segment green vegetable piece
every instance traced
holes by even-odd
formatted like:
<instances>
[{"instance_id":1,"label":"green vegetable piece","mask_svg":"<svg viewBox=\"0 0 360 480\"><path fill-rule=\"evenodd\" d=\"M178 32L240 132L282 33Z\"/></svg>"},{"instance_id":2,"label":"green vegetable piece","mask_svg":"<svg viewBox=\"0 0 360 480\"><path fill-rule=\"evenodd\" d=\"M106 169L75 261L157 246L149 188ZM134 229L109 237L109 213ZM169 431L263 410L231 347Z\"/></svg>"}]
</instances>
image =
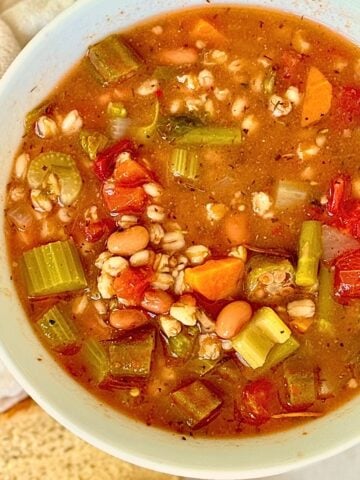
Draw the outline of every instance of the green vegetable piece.
<instances>
[{"instance_id":1,"label":"green vegetable piece","mask_svg":"<svg viewBox=\"0 0 360 480\"><path fill-rule=\"evenodd\" d=\"M79 255L74 244L70 240L58 241L37 247L24 253L21 262L21 269L26 282L27 289L29 297L34 297L60 293L78 290L86 287L87 283L81 263Z\"/></svg>"},{"instance_id":2,"label":"green vegetable piece","mask_svg":"<svg viewBox=\"0 0 360 480\"><path fill-rule=\"evenodd\" d=\"M175 143L178 145L197 145L220 146L238 145L242 143L242 130L239 128L203 126L205 127L197 127L193 128L176 138Z\"/></svg>"},{"instance_id":3,"label":"green vegetable piece","mask_svg":"<svg viewBox=\"0 0 360 480\"><path fill-rule=\"evenodd\" d=\"M315 376L314 371L307 363L305 359L296 359L294 362L291 358L284 362L284 375L286 382L289 404L295 408L304 408L310 406L315 402L316 398Z\"/></svg>"},{"instance_id":4,"label":"green vegetable piece","mask_svg":"<svg viewBox=\"0 0 360 480\"><path fill-rule=\"evenodd\" d=\"M126 46L118 35L113 35L90 47L88 51L88 56L89 60L97 72L102 78L105 83L110 83L119 81L128 78L134 74L140 66L137 56Z\"/></svg>"},{"instance_id":5,"label":"green vegetable piece","mask_svg":"<svg viewBox=\"0 0 360 480\"><path fill-rule=\"evenodd\" d=\"M111 376L119 377L137 377L144 378L149 376L151 369L152 356L155 345L155 335L154 331L149 332L143 338L126 340L110 345L109 349L110 369Z\"/></svg>"},{"instance_id":6,"label":"green vegetable piece","mask_svg":"<svg viewBox=\"0 0 360 480\"><path fill-rule=\"evenodd\" d=\"M185 366L187 371L191 372L200 376L202 376L206 374L212 370L218 364L219 360L212 360L196 358L193 358L188 361Z\"/></svg>"},{"instance_id":7,"label":"green vegetable piece","mask_svg":"<svg viewBox=\"0 0 360 480\"><path fill-rule=\"evenodd\" d=\"M82 186L82 181L80 173L76 166L75 162L71 156L63 153L55 152L50 151L39 155L30 162L27 178L30 187L34 189L41 188L46 188L48 179L50 174L55 175L59 183L60 189L59 199L62 204L66 206L70 205L76 200L80 193Z\"/></svg>"},{"instance_id":8,"label":"green vegetable piece","mask_svg":"<svg viewBox=\"0 0 360 480\"><path fill-rule=\"evenodd\" d=\"M323 334L330 336L335 335L335 328L333 322L334 317L338 309L338 304L333 299L333 276L331 270L322 265L321 264L319 276L319 290L317 310L317 319L315 323L316 328Z\"/></svg>"},{"instance_id":9,"label":"green vegetable piece","mask_svg":"<svg viewBox=\"0 0 360 480\"><path fill-rule=\"evenodd\" d=\"M276 73L271 67L267 72L263 82L263 91L265 95L269 95L269 96L273 94L275 85L276 77Z\"/></svg>"},{"instance_id":10,"label":"green vegetable piece","mask_svg":"<svg viewBox=\"0 0 360 480\"><path fill-rule=\"evenodd\" d=\"M170 142L174 142L177 138L196 127L204 126L202 122L199 118L187 116L177 116L175 117L170 117L163 119L159 122L158 131L161 137L162 138Z\"/></svg>"},{"instance_id":11,"label":"green vegetable piece","mask_svg":"<svg viewBox=\"0 0 360 480\"><path fill-rule=\"evenodd\" d=\"M109 118L126 118L128 114L126 109L122 102L109 102L108 106L107 107L107 114Z\"/></svg>"},{"instance_id":12,"label":"green vegetable piece","mask_svg":"<svg viewBox=\"0 0 360 480\"><path fill-rule=\"evenodd\" d=\"M176 75L176 70L174 67L168 66L157 66L153 73L152 77L157 79L160 80L168 81L173 77Z\"/></svg>"},{"instance_id":13,"label":"green vegetable piece","mask_svg":"<svg viewBox=\"0 0 360 480\"><path fill-rule=\"evenodd\" d=\"M92 338L88 338L83 344L82 349L82 357L85 364L92 378L99 384L104 380L109 373L110 368L109 359L108 353L101 343L96 340Z\"/></svg>"},{"instance_id":14,"label":"green vegetable piece","mask_svg":"<svg viewBox=\"0 0 360 480\"><path fill-rule=\"evenodd\" d=\"M270 352L275 344L281 344L286 342L290 337L291 331L276 313L270 307L263 307L255 313L253 318L241 332L232 339L232 346L241 356L250 367L255 369L263 366Z\"/></svg>"},{"instance_id":15,"label":"green vegetable piece","mask_svg":"<svg viewBox=\"0 0 360 480\"><path fill-rule=\"evenodd\" d=\"M317 284L319 263L322 253L322 236L321 223L317 221L306 221L302 224L299 242L298 263L296 274L296 284L302 287L311 287Z\"/></svg>"},{"instance_id":16,"label":"green vegetable piece","mask_svg":"<svg viewBox=\"0 0 360 480\"><path fill-rule=\"evenodd\" d=\"M61 352L65 352L77 344L77 332L69 316L60 310L58 306L56 305L49 310L38 320L36 324L47 344L54 350Z\"/></svg>"},{"instance_id":17,"label":"green vegetable piece","mask_svg":"<svg viewBox=\"0 0 360 480\"><path fill-rule=\"evenodd\" d=\"M184 421L191 427L195 427L204 422L221 406L222 402L220 398L207 387L204 383L197 379L196 381L172 393L172 397L177 406L181 409L184 415Z\"/></svg>"},{"instance_id":18,"label":"green vegetable piece","mask_svg":"<svg viewBox=\"0 0 360 480\"><path fill-rule=\"evenodd\" d=\"M309 198L310 193L310 189L309 184L304 182L300 182L285 180L280 180L277 185L275 196L275 209L282 211L283 210L299 208L307 202Z\"/></svg>"},{"instance_id":19,"label":"green vegetable piece","mask_svg":"<svg viewBox=\"0 0 360 480\"><path fill-rule=\"evenodd\" d=\"M180 177L185 178L189 180L194 180L198 177L199 173L199 167L200 165L198 155L194 152L189 151L184 149L177 148L172 151L170 162L170 169L172 174L176 177Z\"/></svg>"},{"instance_id":20,"label":"green vegetable piece","mask_svg":"<svg viewBox=\"0 0 360 480\"><path fill-rule=\"evenodd\" d=\"M189 332L181 331L179 334L173 337L169 337L167 345L170 356L183 359L188 359L191 355L193 351L197 335L190 335Z\"/></svg>"},{"instance_id":21,"label":"green vegetable piece","mask_svg":"<svg viewBox=\"0 0 360 480\"><path fill-rule=\"evenodd\" d=\"M48 107L48 104L44 104L37 107L28 113L25 118L25 133L29 133L38 119L43 115L45 114Z\"/></svg>"},{"instance_id":22,"label":"green vegetable piece","mask_svg":"<svg viewBox=\"0 0 360 480\"><path fill-rule=\"evenodd\" d=\"M154 113L152 121L149 125L138 127L134 127L130 129L131 135L140 143L145 143L151 139L155 134L157 130L160 114L160 105L159 101L156 101L154 109Z\"/></svg>"},{"instance_id":23,"label":"green vegetable piece","mask_svg":"<svg viewBox=\"0 0 360 480\"><path fill-rule=\"evenodd\" d=\"M247 272L244 286L246 295L249 300L256 303L275 304L283 302L286 298L294 293L295 283L295 270L289 260L280 257L260 255L254 255L247 264Z\"/></svg>"},{"instance_id":24,"label":"green vegetable piece","mask_svg":"<svg viewBox=\"0 0 360 480\"><path fill-rule=\"evenodd\" d=\"M85 152L91 160L95 160L97 154L103 150L107 146L108 142L108 138L104 135L98 132L80 131L80 142L81 146Z\"/></svg>"}]
</instances>

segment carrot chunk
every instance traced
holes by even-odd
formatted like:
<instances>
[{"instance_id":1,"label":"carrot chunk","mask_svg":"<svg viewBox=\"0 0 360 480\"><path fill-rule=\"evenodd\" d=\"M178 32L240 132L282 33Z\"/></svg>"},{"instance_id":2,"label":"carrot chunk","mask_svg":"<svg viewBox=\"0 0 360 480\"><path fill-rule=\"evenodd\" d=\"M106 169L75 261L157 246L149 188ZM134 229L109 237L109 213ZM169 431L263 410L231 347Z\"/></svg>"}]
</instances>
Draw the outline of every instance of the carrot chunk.
<instances>
[{"instance_id":1,"label":"carrot chunk","mask_svg":"<svg viewBox=\"0 0 360 480\"><path fill-rule=\"evenodd\" d=\"M201 294L208 299L215 301L229 297L235 294L237 290L244 271L244 264L242 260L234 258L228 258L219 260L210 260L199 266L192 268L186 269L185 274L185 282L194 290Z\"/></svg>"},{"instance_id":2,"label":"carrot chunk","mask_svg":"<svg viewBox=\"0 0 360 480\"><path fill-rule=\"evenodd\" d=\"M324 116L328 113L331 107L332 97L332 85L320 71L315 67L311 67L308 75L303 106L301 122L301 126L305 127L320 120Z\"/></svg>"},{"instance_id":3,"label":"carrot chunk","mask_svg":"<svg viewBox=\"0 0 360 480\"><path fill-rule=\"evenodd\" d=\"M190 32L190 38L195 41L200 40L204 41L212 45L225 42L225 38L223 34L216 29L212 24L207 21L203 19L199 19L192 28Z\"/></svg>"}]
</instances>

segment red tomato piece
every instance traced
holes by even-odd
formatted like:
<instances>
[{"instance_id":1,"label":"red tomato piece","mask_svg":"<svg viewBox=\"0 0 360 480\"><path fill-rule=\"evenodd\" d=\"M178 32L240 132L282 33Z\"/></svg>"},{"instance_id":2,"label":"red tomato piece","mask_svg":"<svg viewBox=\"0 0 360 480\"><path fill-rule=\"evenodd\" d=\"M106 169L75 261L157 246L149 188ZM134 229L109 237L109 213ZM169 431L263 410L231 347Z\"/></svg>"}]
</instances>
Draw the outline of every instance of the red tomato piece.
<instances>
[{"instance_id":1,"label":"red tomato piece","mask_svg":"<svg viewBox=\"0 0 360 480\"><path fill-rule=\"evenodd\" d=\"M260 379L247 384L242 391L242 396L239 407L243 421L250 424L256 425L260 425L268 421L271 417L269 410L270 402L272 395L273 386L267 379Z\"/></svg>"},{"instance_id":2,"label":"red tomato piece","mask_svg":"<svg viewBox=\"0 0 360 480\"><path fill-rule=\"evenodd\" d=\"M121 153L128 152L133 156L135 156L137 150L135 144L130 140L124 139L111 146L101 151L98 155L95 161L94 166L94 171L97 177L102 181L108 179L113 173L116 163L117 158Z\"/></svg>"},{"instance_id":3,"label":"red tomato piece","mask_svg":"<svg viewBox=\"0 0 360 480\"><path fill-rule=\"evenodd\" d=\"M142 165L138 162L133 160L127 160L123 162L116 165L114 172L114 177L116 182L119 186L126 187L133 187L141 185L152 180L150 172Z\"/></svg>"},{"instance_id":4,"label":"red tomato piece","mask_svg":"<svg viewBox=\"0 0 360 480\"><path fill-rule=\"evenodd\" d=\"M342 122L344 127L349 126L353 124L360 124L360 86L343 86L340 90L337 96L336 109L337 112L341 117Z\"/></svg>"},{"instance_id":5,"label":"red tomato piece","mask_svg":"<svg viewBox=\"0 0 360 480\"><path fill-rule=\"evenodd\" d=\"M115 221L109 218L107 218L94 222L90 222L86 224L84 228L86 241L93 243L98 241L106 234L108 234L115 230L116 226Z\"/></svg>"},{"instance_id":6,"label":"red tomato piece","mask_svg":"<svg viewBox=\"0 0 360 480\"><path fill-rule=\"evenodd\" d=\"M290 50L286 50L282 55L279 62L279 67L278 71L279 79L283 81L285 86L296 85L294 86L299 86L300 83L304 83L306 65L304 61L304 57L294 51Z\"/></svg>"},{"instance_id":7,"label":"red tomato piece","mask_svg":"<svg viewBox=\"0 0 360 480\"><path fill-rule=\"evenodd\" d=\"M335 294L338 298L343 299L360 298L360 248L346 253L336 259L335 264L335 273L334 280Z\"/></svg>"},{"instance_id":8,"label":"red tomato piece","mask_svg":"<svg viewBox=\"0 0 360 480\"><path fill-rule=\"evenodd\" d=\"M334 179L331 183L328 198L327 210L329 215L336 215L340 213L342 209L343 202L349 197L351 189L351 181L349 175L341 175Z\"/></svg>"},{"instance_id":9,"label":"red tomato piece","mask_svg":"<svg viewBox=\"0 0 360 480\"><path fill-rule=\"evenodd\" d=\"M134 268L128 267L119 274L115 279L113 285L117 297L124 299L131 305L140 305L145 292L149 287L153 277L153 270L149 267L144 267Z\"/></svg>"},{"instance_id":10,"label":"red tomato piece","mask_svg":"<svg viewBox=\"0 0 360 480\"><path fill-rule=\"evenodd\" d=\"M142 187L120 187L116 185L114 188L108 188L106 185L103 190L103 197L106 206L110 212L122 214L132 214L136 215L144 212L147 200L147 196Z\"/></svg>"}]
</instances>

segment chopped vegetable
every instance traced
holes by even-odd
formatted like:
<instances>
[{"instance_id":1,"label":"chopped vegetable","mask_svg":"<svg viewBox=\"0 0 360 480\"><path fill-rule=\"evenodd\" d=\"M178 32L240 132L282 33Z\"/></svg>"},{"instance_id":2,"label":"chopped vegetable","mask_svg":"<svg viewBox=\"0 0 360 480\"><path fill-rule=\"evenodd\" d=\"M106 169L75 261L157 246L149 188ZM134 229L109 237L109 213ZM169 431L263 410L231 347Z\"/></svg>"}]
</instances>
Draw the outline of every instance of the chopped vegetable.
<instances>
[{"instance_id":1,"label":"chopped vegetable","mask_svg":"<svg viewBox=\"0 0 360 480\"><path fill-rule=\"evenodd\" d=\"M197 375L202 376L206 374L216 367L218 363L219 360L212 360L206 359L194 358L189 360L186 364L186 369L191 372Z\"/></svg>"},{"instance_id":2,"label":"chopped vegetable","mask_svg":"<svg viewBox=\"0 0 360 480\"><path fill-rule=\"evenodd\" d=\"M140 143L145 143L149 141L155 134L157 130L159 121L160 113L160 105L159 101L156 101L154 109L153 119L149 125L138 127L134 127L130 129L132 136Z\"/></svg>"},{"instance_id":3,"label":"chopped vegetable","mask_svg":"<svg viewBox=\"0 0 360 480\"><path fill-rule=\"evenodd\" d=\"M271 398L273 394L273 386L267 379L260 379L246 384L242 392L241 398L237 401L237 406L241 414L241 417L244 422L255 425L260 425L268 421L271 417L269 410Z\"/></svg>"},{"instance_id":4,"label":"chopped vegetable","mask_svg":"<svg viewBox=\"0 0 360 480\"><path fill-rule=\"evenodd\" d=\"M263 91L265 95L272 95L274 92L275 83L276 79L276 71L274 71L271 67L267 72L263 82Z\"/></svg>"},{"instance_id":5,"label":"chopped vegetable","mask_svg":"<svg viewBox=\"0 0 360 480\"><path fill-rule=\"evenodd\" d=\"M226 41L226 37L215 27L211 23L204 19L201 18L196 21L195 25L191 28L189 34L190 38L194 41L200 40L205 42L208 46L215 46L217 47Z\"/></svg>"},{"instance_id":6,"label":"chopped vegetable","mask_svg":"<svg viewBox=\"0 0 360 480\"><path fill-rule=\"evenodd\" d=\"M196 380L196 381L172 393L171 395L175 403L184 413L184 421L192 428L198 427L211 417L218 409L221 406L222 400L214 393L200 380Z\"/></svg>"},{"instance_id":7,"label":"chopped vegetable","mask_svg":"<svg viewBox=\"0 0 360 480\"><path fill-rule=\"evenodd\" d=\"M172 151L171 155L170 164L170 169L172 173L175 177L182 177L190 180L194 180L198 177L199 173L199 159L198 155L194 152L183 149L177 148Z\"/></svg>"},{"instance_id":8,"label":"chopped vegetable","mask_svg":"<svg viewBox=\"0 0 360 480\"><path fill-rule=\"evenodd\" d=\"M293 295L295 286L295 270L289 260L280 257L260 255L254 255L247 264L247 273L245 279L245 292L248 299L254 302L261 303L266 303L270 302L273 304L281 302L289 296Z\"/></svg>"},{"instance_id":9,"label":"chopped vegetable","mask_svg":"<svg viewBox=\"0 0 360 480\"><path fill-rule=\"evenodd\" d=\"M104 135L98 132L92 132L84 130L80 132L80 143L83 149L88 156L91 160L95 160L97 154L103 150L107 146L108 142L108 138Z\"/></svg>"},{"instance_id":10,"label":"chopped vegetable","mask_svg":"<svg viewBox=\"0 0 360 480\"><path fill-rule=\"evenodd\" d=\"M306 84L305 95L303 106L301 122L301 126L304 127L308 126L321 120L330 110L332 101L332 85L320 71L315 67L310 67Z\"/></svg>"},{"instance_id":11,"label":"chopped vegetable","mask_svg":"<svg viewBox=\"0 0 360 480\"><path fill-rule=\"evenodd\" d=\"M284 376L286 381L288 406L297 410L300 409L305 409L312 405L315 402L316 398L315 377L313 369L309 366L305 360L297 358L294 360L291 358L284 362Z\"/></svg>"},{"instance_id":12,"label":"chopped vegetable","mask_svg":"<svg viewBox=\"0 0 360 480\"><path fill-rule=\"evenodd\" d=\"M243 275L244 269L244 264L242 260L234 258L227 258L219 260L209 260L202 265L191 268L185 269L185 281L191 288L200 293L209 300L219 300L227 298L235 294L239 287L239 283Z\"/></svg>"},{"instance_id":13,"label":"chopped vegetable","mask_svg":"<svg viewBox=\"0 0 360 480\"><path fill-rule=\"evenodd\" d=\"M242 143L242 130L239 128L203 126L205 127L195 127L176 138L175 143L178 145L206 145L219 146L238 145Z\"/></svg>"},{"instance_id":14,"label":"chopped vegetable","mask_svg":"<svg viewBox=\"0 0 360 480\"><path fill-rule=\"evenodd\" d=\"M118 142L102 151L96 158L94 165L94 171L97 176L99 180L103 181L107 179L112 175L116 165L116 162L120 154L125 153L129 153L132 158L136 155L136 146L131 140L123 139Z\"/></svg>"},{"instance_id":15,"label":"chopped vegetable","mask_svg":"<svg viewBox=\"0 0 360 480\"><path fill-rule=\"evenodd\" d=\"M24 253L21 262L21 269L26 282L27 290L29 296L41 296L78 290L86 287L87 283L78 253L72 241L66 240L51 243L34 248Z\"/></svg>"},{"instance_id":16,"label":"chopped vegetable","mask_svg":"<svg viewBox=\"0 0 360 480\"><path fill-rule=\"evenodd\" d=\"M172 142L178 137L182 136L193 128L203 126L202 122L199 118L188 116L177 116L165 118L159 123L158 130L161 137L165 140Z\"/></svg>"},{"instance_id":17,"label":"chopped vegetable","mask_svg":"<svg viewBox=\"0 0 360 480\"><path fill-rule=\"evenodd\" d=\"M345 127L358 126L360 122L360 87L355 85L349 85L341 87L341 88L337 98L336 109L337 113L340 117L340 127Z\"/></svg>"},{"instance_id":18,"label":"chopped vegetable","mask_svg":"<svg viewBox=\"0 0 360 480\"><path fill-rule=\"evenodd\" d=\"M335 275L334 280L335 296L340 299L346 300L354 298L360 298L360 249L358 249L344 254L335 260Z\"/></svg>"},{"instance_id":19,"label":"chopped vegetable","mask_svg":"<svg viewBox=\"0 0 360 480\"><path fill-rule=\"evenodd\" d=\"M329 215L337 215L341 213L344 201L347 200L350 195L351 191L351 186L350 177L347 175L340 175L332 180L330 187L329 194L329 198L327 204L327 211Z\"/></svg>"},{"instance_id":20,"label":"chopped vegetable","mask_svg":"<svg viewBox=\"0 0 360 480\"><path fill-rule=\"evenodd\" d=\"M48 104L43 104L30 111L26 116L25 119L25 133L29 133L34 126L36 122L41 116L45 114L49 106Z\"/></svg>"},{"instance_id":21,"label":"chopped vegetable","mask_svg":"<svg viewBox=\"0 0 360 480\"><path fill-rule=\"evenodd\" d=\"M152 181L151 174L147 168L137 161L133 160L127 160L120 163L115 167L114 173L114 177L117 185L124 187L135 187L143 184Z\"/></svg>"},{"instance_id":22,"label":"chopped vegetable","mask_svg":"<svg viewBox=\"0 0 360 480\"><path fill-rule=\"evenodd\" d=\"M298 262L295 280L297 285L304 287L311 287L317 283L319 263L322 253L322 245L321 238L322 234L321 227L321 223L316 221L306 221L302 224L299 242Z\"/></svg>"},{"instance_id":23,"label":"chopped vegetable","mask_svg":"<svg viewBox=\"0 0 360 480\"><path fill-rule=\"evenodd\" d=\"M168 351L171 356L176 358L187 359L190 357L194 349L195 343L197 336L196 334L190 335L191 332L182 330L180 333L175 336L168 338L167 343Z\"/></svg>"},{"instance_id":24,"label":"chopped vegetable","mask_svg":"<svg viewBox=\"0 0 360 480\"><path fill-rule=\"evenodd\" d=\"M79 196L82 186L82 181L80 173L76 166L75 162L71 156L63 153L50 151L39 155L30 162L27 178L30 187L34 189L42 188L46 188L48 179L50 174L54 174L59 183L60 188L59 201L65 206L71 205Z\"/></svg>"},{"instance_id":25,"label":"chopped vegetable","mask_svg":"<svg viewBox=\"0 0 360 480\"><path fill-rule=\"evenodd\" d=\"M157 79L161 81L167 81L169 80L176 75L176 70L174 67L170 66L157 66L154 71L152 75L152 77Z\"/></svg>"},{"instance_id":26,"label":"chopped vegetable","mask_svg":"<svg viewBox=\"0 0 360 480\"><path fill-rule=\"evenodd\" d=\"M343 233L336 228L328 225L322 225L322 238L323 252L322 259L326 262L331 262L343 254L352 250L360 249L360 241L354 238L346 233Z\"/></svg>"},{"instance_id":27,"label":"chopped vegetable","mask_svg":"<svg viewBox=\"0 0 360 480\"><path fill-rule=\"evenodd\" d=\"M53 350L66 354L76 353L78 340L77 332L69 316L65 313L56 305L49 310L38 320L36 324L45 340Z\"/></svg>"},{"instance_id":28,"label":"chopped vegetable","mask_svg":"<svg viewBox=\"0 0 360 480\"><path fill-rule=\"evenodd\" d=\"M126 118L127 116L127 111L123 103L119 102L109 102L109 103L107 107L107 114L110 119L119 118Z\"/></svg>"},{"instance_id":29,"label":"chopped vegetable","mask_svg":"<svg viewBox=\"0 0 360 480\"><path fill-rule=\"evenodd\" d=\"M137 187L121 187L116 185L109 188L104 185L103 192L103 197L106 206L111 213L134 215L138 215L144 212L148 198L143 188L139 186Z\"/></svg>"},{"instance_id":30,"label":"chopped vegetable","mask_svg":"<svg viewBox=\"0 0 360 480\"><path fill-rule=\"evenodd\" d=\"M264 307L257 311L250 323L243 328L241 332L232 339L232 346L240 355L251 368L255 369L263 366L269 353L276 344L283 344L291 337L291 331L276 313L270 307Z\"/></svg>"},{"instance_id":31,"label":"chopped vegetable","mask_svg":"<svg viewBox=\"0 0 360 480\"><path fill-rule=\"evenodd\" d=\"M279 210L283 210L299 208L303 207L308 201L310 192L309 185L303 182L299 182L284 180L279 180L276 190L275 199L275 209Z\"/></svg>"},{"instance_id":32,"label":"chopped vegetable","mask_svg":"<svg viewBox=\"0 0 360 480\"><path fill-rule=\"evenodd\" d=\"M331 270L322 265L321 265L320 269L319 278L319 288L318 301L317 312L318 310L316 326L323 334L332 335L335 333L334 330L333 319L335 314L336 308L336 304L333 299L333 278Z\"/></svg>"},{"instance_id":33,"label":"chopped vegetable","mask_svg":"<svg viewBox=\"0 0 360 480\"><path fill-rule=\"evenodd\" d=\"M89 338L83 343L82 350L82 356L86 366L92 378L99 384L103 381L108 374L110 366L108 353L102 344L93 338Z\"/></svg>"},{"instance_id":34,"label":"chopped vegetable","mask_svg":"<svg viewBox=\"0 0 360 480\"><path fill-rule=\"evenodd\" d=\"M131 338L122 341L109 346L110 372L112 376L121 378L134 377L144 378L149 376L151 370L152 356L155 346L155 335L154 331L150 331L140 338L135 339Z\"/></svg>"},{"instance_id":35,"label":"chopped vegetable","mask_svg":"<svg viewBox=\"0 0 360 480\"><path fill-rule=\"evenodd\" d=\"M128 267L119 274L114 280L113 287L117 296L118 297L125 300L131 305L140 305L144 294L151 282L153 277L153 270L149 267L142 267L134 268Z\"/></svg>"},{"instance_id":36,"label":"chopped vegetable","mask_svg":"<svg viewBox=\"0 0 360 480\"><path fill-rule=\"evenodd\" d=\"M125 44L118 35L113 35L90 47L88 51L88 57L90 62L97 72L102 78L105 83L110 83L119 81L127 78L134 74L140 66L138 58Z\"/></svg>"}]
</instances>

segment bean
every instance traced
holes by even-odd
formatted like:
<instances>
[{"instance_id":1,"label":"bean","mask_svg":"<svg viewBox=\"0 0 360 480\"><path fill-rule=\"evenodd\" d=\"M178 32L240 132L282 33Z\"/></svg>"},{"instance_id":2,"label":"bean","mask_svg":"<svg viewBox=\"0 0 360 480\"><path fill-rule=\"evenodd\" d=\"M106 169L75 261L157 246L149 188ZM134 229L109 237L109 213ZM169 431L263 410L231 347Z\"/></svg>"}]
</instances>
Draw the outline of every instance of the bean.
<instances>
[{"instance_id":1,"label":"bean","mask_svg":"<svg viewBox=\"0 0 360 480\"><path fill-rule=\"evenodd\" d=\"M171 306L174 302L173 298L166 292L162 290L147 290L144 295L144 297L140 305L146 310L156 314L164 314L169 312Z\"/></svg>"},{"instance_id":2,"label":"bean","mask_svg":"<svg viewBox=\"0 0 360 480\"><path fill-rule=\"evenodd\" d=\"M197 302L196 303L196 298L189 294L182 294L179 299L179 303L186 305L192 306L196 306Z\"/></svg>"},{"instance_id":3,"label":"bean","mask_svg":"<svg viewBox=\"0 0 360 480\"><path fill-rule=\"evenodd\" d=\"M138 327L144 325L149 322L149 319L142 311L134 309L125 309L123 310L115 310L110 313L109 321L112 327L122 330L131 330Z\"/></svg>"},{"instance_id":4,"label":"bean","mask_svg":"<svg viewBox=\"0 0 360 480\"><path fill-rule=\"evenodd\" d=\"M250 232L248 222L248 215L245 213L236 213L238 214L228 215L224 221L224 226L225 236L228 241L231 245L240 245L244 244L249 243L250 239Z\"/></svg>"},{"instance_id":5,"label":"bean","mask_svg":"<svg viewBox=\"0 0 360 480\"><path fill-rule=\"evenodd\" d=\"M122 256L130 256L137 252L146 248L149 242L149 234L146 228L142 226L134 226L130 228L121 232L116 232L112 233L108 239L107 246L109 251L114 254Z\"/></svg>"},{"instance_id":6,"label":"bean","mask_svg":"<svg viewBox=\"0 0 360 480\"><path fill-rule=\"evenodd\" d=\"M220 312L217 317L215 330L218 336L224 339L229 339L235 336L243 327L250 319L252 315L252 309L249 303L242 301L235 301L225 306Z\"/></svg>"}]
</instances>

